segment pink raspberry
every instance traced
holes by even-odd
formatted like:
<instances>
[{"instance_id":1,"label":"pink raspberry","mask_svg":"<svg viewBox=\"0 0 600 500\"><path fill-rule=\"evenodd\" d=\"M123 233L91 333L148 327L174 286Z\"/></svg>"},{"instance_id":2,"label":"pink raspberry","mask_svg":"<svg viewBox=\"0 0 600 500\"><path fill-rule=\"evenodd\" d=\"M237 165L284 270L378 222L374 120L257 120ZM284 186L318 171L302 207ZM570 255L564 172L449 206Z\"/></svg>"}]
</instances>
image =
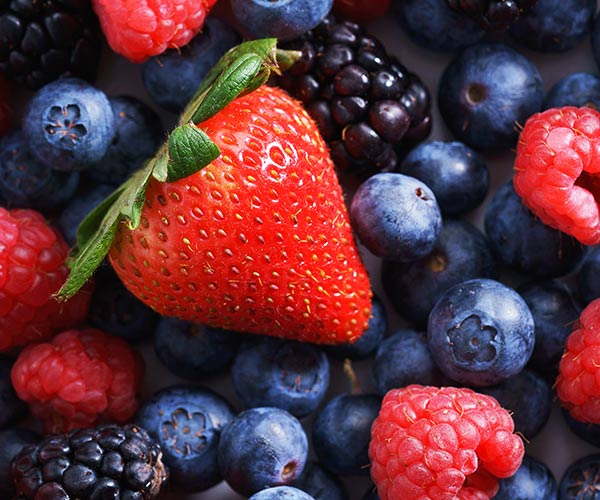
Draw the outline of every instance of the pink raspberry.
<instances>
[{"instance_id":1,"label":"pink raspberry","mask_svg":"<svg viewBox=\"0 0 600 500\"><path fill-rule=\"evenodd\" d=\"M600 113L590 108L562 107L538 113L530 117L520 135L515 163L514 187L516 191L522 198L525 205L547 225L573 236L583 244L591 245L600 243L600 214L598 203L600 194Z\"/></svg>"},{"instance_id":2,"label":"pink raspberry","mask_svg":"<svg viewBox=\"0 0 600 500\"><path fill-rule=\"evenodd\" d=\"M69 247L57 230L50 226L39 212L31 210L17 209L10 210L0 207L0 352L34 341L43 340L60 331L78 325L86 317L91 297L91 288L88 286L67 302L59 302L53 297L68 276L69 271L65 263L69 251Z\"/></svg>"},{"instance_id":3,"label":"pink raspberry","mask_svg":"<svg viewBox=\"0 0 600 500\"><path fill-rule=\"evenodd\" d=\"M187 44L201 29L208 13L217 0L92 0L93 7L100 20L101 26L111 48L117 53L136 63L142 62L152 56L159 55L167 49L181 47Z\"/></svg>"},{"instance_id":4,"label":"pink raspberry","mask_svg":"<svg viewBox=\"0 0 600 500\"><path fill-rule=\"evenodd\" d=\"M137 395L143 376L143 362L141 356L123 340L96 329L87 329L82 331L70 330L59 334L49 342L29 345L20 354L12 369L11 379L18 397L29 403L32 414L42 420L46 431L51 433L62 432L80 427L90 427L105 421L125 422L132 417L138 406Z\"/></svg>"},{"instance_id":5,"label":"pink raspberry","mask_svg":"<svg viewBox=\"0 0 600 500\"><path fill-rule=\"evenodd\" d=\"M381 500L413 499L432 500L481 500L493 498L498 489L498 479L512 476L520 466L524 452L523 441L514 432L514 423L510 415L494 398L463 388L411 385L406 387L389 391L384 397L380 412L372 426L369 453L371 461L371 474Z\"/></svg>"},{"instance_id":6,"label":"pink raspberry","mask_svg":"<svg viewBox=\"0 0 600 500\"><path fill-rule=\"evenodd\" d=\"M596 299L587 305L581 314L578 322L567 339L565 349L559 365L559 373L556 383L557 394L562 405L567 408L574 418L581 421L600 425L600 299Z\"/></svg>"}]
</instances>

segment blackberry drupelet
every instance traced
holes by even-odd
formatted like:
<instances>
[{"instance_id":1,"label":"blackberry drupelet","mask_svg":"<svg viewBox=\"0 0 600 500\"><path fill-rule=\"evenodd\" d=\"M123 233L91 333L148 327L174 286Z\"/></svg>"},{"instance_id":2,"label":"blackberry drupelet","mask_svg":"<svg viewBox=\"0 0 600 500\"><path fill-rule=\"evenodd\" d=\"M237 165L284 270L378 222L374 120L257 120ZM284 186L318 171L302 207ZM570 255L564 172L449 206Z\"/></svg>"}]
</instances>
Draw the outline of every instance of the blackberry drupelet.
<instances>
[{"instance_id":1,"label":"blackberry drupelet","mask_svg":"<svg viewBox=\"0 0 600 500\"><path fill-rule=\"evenodd\" d=\"M167 470L161 461L162 453L159 445L154 442L143 428L130 424L123 426L108 424L94 428L74 430L68 433L48 436L38 444L26 446L12 461L11 474L19 500L49 498L54 500L115 498L135 500L146 500L156 498L167 479Z\"/></svg>"},{"instance_id":2,"label":"blackberry drupelet","mask_svg":"<svg viewBox=\"0 0 600 500\"><path fill-rule=\"evenodd\" d=\"M482 27L488 30L503 31L509 28L511 24L517 20L519 16L528 11L534 6L537 0L446 0L449 6L453 9L463 13L479 21Z\"/></svg>"},{"instance_id":3,"label":"blackberry drupelet","mask_svg":"<svg viewBox=\"0 0 600 500\"><path fill-rule=\"evenodd\" d=\"M94 79L100 54L101 44L99 25L88 0L0 0L0 72L11 79L35 89L63 75L77 76L90 81Z\"/></svg>"},{"instance_id":4,"label":"blackberry drupelet","mask_svg":"<svg viewBox=\"0 0 600 500\"><path fill-rule=\"evenodd\" d=\"M284 44L283 48L302 51L302 56L276 83L302 102L319 127L321 133L330 146L333 159L339 169L358 174L392 170L396 167L398 154L402 154L414 144L427 137L431 129L430 94L420 78L406 68L396 59L388 54L379 40L366 32L360 25L349 21L337 22L331 14L318 26L301 37Z\"/></svg>"}]
</instances>

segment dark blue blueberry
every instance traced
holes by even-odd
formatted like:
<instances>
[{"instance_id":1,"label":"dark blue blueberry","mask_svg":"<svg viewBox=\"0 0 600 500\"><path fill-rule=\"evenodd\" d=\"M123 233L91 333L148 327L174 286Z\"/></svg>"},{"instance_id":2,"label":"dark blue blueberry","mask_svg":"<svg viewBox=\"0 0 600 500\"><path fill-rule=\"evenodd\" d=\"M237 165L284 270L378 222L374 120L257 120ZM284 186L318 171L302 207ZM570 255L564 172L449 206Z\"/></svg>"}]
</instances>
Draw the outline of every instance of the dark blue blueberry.
<instances>
[{"instance_id":1,"label":"dark blue blueberry","mask_svg":"<svg viewBox=\"0 0 600 500\"><path fill-rule=\"evenodd\" d=\"M114 190L114 186L106 184L99 184L94 186L86 186L81 189L62 210L57 220L57 225L68 244L72 246L76 243L78 226L92 210L106 199Z\"/></svg>"},{"instance_id":2,"label":"dark blue blueberry","mask_svg":"<svg viewBox=\"0 0 600 500\"><path fill-rule=\"evenodd\" d=\"M235 412L229 403L219 395L204 387L187 385L176 385L164 389L158 392L142 405L135 418L135 422L147 430L150 435L160 444L163 452L163 461L169 467L171 487L176 491L187 492L201 491L211 487L222 480L217 459L217 452L224 427L234 418Z\"/></svg>"},{"instance_id":3,"label":"dark blue blueberry","mask_svg":"<svg viewBox=\"0 0 600 500\"><path fill-rule=\"evenodd\" d=\"M476 43L482 38L485 32L477 22L468 17L456 12L450 8L445 0L403 0L393 2L395 15L401 25L415 43L429 49L439 51L454 51Z\"/></svg>"},{"instance_id":4,"label":"dark blue blueberry","mask_svg":"<svg viewBox=\"0 0 600 500\"><path fill-rule=\"evenodd\" d=\"M542 462L525 454L521 465L514 475L508 478L500 479L498 492L493 498L496 500L556 500L558 491L557 482L549 468Z\"/></svg>"},{"instance_id":5,"label":"dark blue blueberry","mask_svg":"<svg viewBox=\"0 0 600 500\"><path fill-rule=\"evenodd\" d=\"M235 392L246 408L265 406L282 408L299 418L303 417L314 411L324 398L329 386L329 362L323 351L314 345L287 340L268 337L258 337L244 342L235 358L231 372Z\"/></svg>"},{"instance_id":6,"label":"dark blue blueberry","mask_svg":"<svg viewBox=\"0 0 600 500\"><path fill-rule=\"evenodd\" d=\"M13 428L0 431L0 498L6 499L13 498L14 490L10 476L10 464L15 456L27 445L35 445L41 440L41 436L34 432L29 430Z\"/></svg>"},{"instance_id":7,"label":"dark blue blueberry","mask_svg":"<svg viewBox=\"0 0 600 500\"><path fill-rule=\"evenodd\" d=\"M592 28L593 17L596 10L596 0L537 0L532 9L523 15L514 23L509 32L514 39L528 48L544 52L561 52L573 48L587 37Z\"/></svg>"},{"instance_id":8,"label":"dark blue blueberry","mask_svg":"<svg viewBox=\"0 0 600 500\"><path fill-rule=\"evenodd\" d=\"M571 464L564 473L559 483L558 500L598 500L600 496L598 485L600 485L600 454L592 454L580 458Z\"/></svg>"},{"instance_id":9,"label":"dark blue blueberry","mask_svg":"<svg viewBox=\"0 0 600 500\"><path fill-rule=\"evenodd\" d=\"M340 479L328 471L317 462L309 462L306 466L303 472L299 478L293 485L307 493L316 500L348 500L349 496L344 485Z\"/></svg>"},{"instance_id":10,"label":"dark blue blueberry","mask_svg":"<svg viewBox=\"0 0 600 500\"><path fill-rule=\"evenodd\" d=\"M534 318L536 339L533 353L529 363L535 369L542 374L553 377L557 374L559 361L563 353L567 337L572 331L574 322L578 319L581 311L574 299L567 285L556 280L530 283L520 286L517 290L526 302Z\"/></svg>"},{"instance_id":11,"label":"dark blue blueberry","mask_svg":"<svg viewBox=\"0 0 600 500\"><path fill-rule=\"evenodd\" d=\"M425 333L410 329L402 329L385 339L378 348L374 362L372 366L377 392L383 396L391 389L402 387L412 384L431 385L441 385L443 376L433 359L429 349Z\"/></svg>"},{"instance_id":12,"label":"dark blue blueberry","mask_svg":"<svg viewBox=\"0 0 600 500\"><path fill-rule=\"evenodd\" d=\"M528 441L537 436L550 417L552 401L552 393L551 388L547 381L531 370L525 369L495 386L481 388L480 391L493 397L506 409L511 413L515 424L515 432L521 433Z\"/></svg>"},{"instance_id":13,"label":"dark blue blueberry","mask_svg":"<svg viewBox=\"0 0 600 500\"><path fill-rule=\"evenodd\" d=\"M438 101L441 114L447 126L457 139L478 150L491 151L507 150L515 145L518 134L517 124L524 124L529 117L541 109L544 92L541 77L536 67L524 56L506 45L495 43L483 43L465 49L451 61L443 73L438 88Z\"/></svg>"},{"instance_id":14,"label":"dark blue blueberry","mask_svg":"<svg viewBox=\"0 0 600 500\"><path fill-rule=\"evenodd\" d=\"M448 288L468 279L479 278L495 278L496 274L495 260L486 238L478 229L467 221L448 219L444 221L440 235L431 253L420 259L409 263L400 263L384 260L381 271L382 283L387 296L398 312L419 327L425 327L429 313L437 301Z\"/></svg>"},{"instance_id":15,"label":"dark blue blueberry","mask_svg":"<svg viewBox=\"0 0 600 500\"><path fill-rule=\"evenodd\" d=\"M384 305L378 297L373 296L371 302L372 307L368 327L356 342L325 347L326 352L335 358L340 359L362 360L370 356L377 348L385 336L388 328L388 322L386 310Z\"/></svg>"},{"instance_id":16,"label":"dark blue blueberry","mask_svg":"<svg viewBox=\"0 0 600 500\"><path fill-rule=\"evenodd\" d=\"M229 26L225 22L213 17L208 17L205 22L201 33L194 37L190 43L177 49L168 50L159 56L150 59L144 63L142 71L143 83L148 93L156 104L168 111L175 113L180 113L192 98L207 73L225 52L241 41L239 35Z\"/></svg>"},{"instance_id":17,"label":"dark blue blueberry","mask_svg":"<svg viewBox=\"0 0 600 500\"><path fill-rule=\"evenodd\" d=\"M6 357L0 355L0 429L4 428L11 424L26 413L27 407L23 401L17 397L12 385L10 375L12 367L13 361Z\"/></svg>"},{"instance_id":18,"label":"dark blue blueberry","mask_svg":"<svg viewBox=\"0 0 600 500\"><path fill-rule=\"evenodd\" d=\"M540 278L550 278L565 275L574 269L584 255L585 247L568 235L543 224L524 204L514 189L512 182L508 181L497 190L486 209L484 225L491 247L499 260L516 270L525 272Z\"/></svg>"},{"instance_id":19,"label":"dark blue blueberry","mask_svg":"<svg viewBox=\"0 0 600 500\"><path fill-rule=\"evenodd\" d=\"M459 142L432 141L418 145L404 158L400 168L402 173L421 180L431 189L435 196L441 211L445 215L457 215L473 209L480 205L488 192L489 184L489 173L485 159L479 153Z\"/></svg>"},{"instance_id":20,"label":"dark blue blueberry","mask_svg":"<svg viewBox=\"0 0 600 500\"><path fill-rule=\"evenodd\" d=\"M231 0L231 9L237 21L241 28L249 38L262 38L275 37L282 41L290 40L298 37L317 26L322 21L332 8L333 0L297 0L293 1L269 0Z\"/></svg>"},{"instance_id":21,"label":"dark blue blueberry","mask_svg":"<svg viewBox=\"0 0 600 500\"><path fill-rule=\"evenodd\" d=\"M592 247L587 253L582 265L578 271L576 277L576 281L581 302L585 306L595 299L600 298L600 247Z\"/></svg>"},{"instance_id":22,"label":"dark blue blueberry","mask_svg":"<svg viewBox=\"0 0 600 500\"><path fill-rule=\"evenodd\" d=\"M301 474L307 462L308 448L307 436L298 419L285 410L269 407L247 409L236 416L225 428L222 433L218 451L218 458L223 477L229 485L240 494L248 496L262 489L274 486L293 484Z\"/></svg>"},{"instance_id":23,"label":"dark blue blueberry","mask_svg":"<svg viewBox=\"0 0 600 500\"><path fill-rule=\"evenodd\" d=\"M115 134L103 158L86 170L86 174L96 182L118 186L127 180L131 174L142 166L143 162L153 156L162 138L163 132L160 117L148 106L133 96L120 96L109 98L115 120Z\"/></svg>"},{"instance_id":24,"label":"dark blue blueberry","mask_svg":"<svg viewBox=\"0 0 600 500\"><path fill-rule=\"evenodd\" d=\"M174 374L180 377L196 381L224 370L234 358L238 349L241 339L239 333L180 320L176 318L162 317L159 322L154 334L154 349L159 360Z\"/></svg>"},{"instance_id":25,"label":"dark blue blueberry","mask_svg":"<svg viewBox=\"0 0 600 500\"><path fill-rule=\"evenodd\" d=\"M91 325L104 331L123 338L129 342L135 342L152 336L160 316L127 290L110 266L101 266L96 272L94 278L95 286L87 319Z\"/></svg>"},{"instance_id":26,"label":"dark blue blueberry","mask_svg":"<svg viewBox=\"0 0 600 500\"><path fill-rule=\"evenodd\" d=\"M596 424L582 422L572 417L567 409L561 406L561 413L570 431L582 440L595 447L600 447L600 425Z\"/></svg>"},{"instance_id":27,"label":"dark blue blueberry","mask_svg":"<svg viewBox=\"0 0 600 500\"><path fill-rule=\"evenodd\" d=\"M409 262L424 256L431 252L440 233L442 222L440 210L434 195L428 186L419 180L399 173L377 173L361 184L353 197L350 209L350 217L352 225L362 243L375 255L394 261Z\"/></svg>"},{"instance_id":28,"label":"dark blue blueberry","mask_svg":"<svg viewBox=\"0 0 600 500\"><path fill-rule=\"evenodd\" d=\"M368 475L369 458L368 453L371 426L379 412L381 401L379 396L372 394L340 394L329 401L317 413L312 425L312 441L314 450L321 464L336 475Z\"/></svg>"},{"instance_id":29,"label":"dark blue blueberry","mask_svg":"<svg viewBox=\"0 0 600 500\"><path fill-rule=\"evenodd\" d=\"M473 279L448 289L431 311L428 322L428 343L433 356L440 369L450 378L466 385L483 386L497 384L521 371L528 361L533 351L535 335L533 318L526 303L516 291L496 281L488 279Z\"/></svg>"},{"instance_id":30,"label":"dark blue blueberry","mask_svg":"<svg viewBox=\"0 0 600 500\"><path fill-rule=\"evenodd\" d=\"M586 106L595 109L600 109L600 77L590 73L580 72L578 73L573 73L559 80L548 92L544 100L542 108L543 110L557 107L570 106L582 107Z\"/></svg>"},{"instance_id":31,"label":"dark blue blueberry","mask_svg":"<svg viewBox=\"0 0 600 500\"><path fill-rule=\"evenodd\" d=\"M315 500L315 498L307 493L297 488L289 486L277 486L275 487L267 488L258 492L251 496L248 500Z\"/></svg>"},{"instance_id":32,"label":"dark blue blueberry","mask_svg":"<svg viewBox=\"0 0 600 500\"><path fill-rule=\"evenodd\" d=\"M32 156L27 145L25 135L18 130L0 140L0 196L4 201L4 206L23 208L31 208L44 211L54 209L66 203L74 194L79 184L80 176L78 172L62 172L55 170L48 165L40 162Z\"/></svg>"},{"instance_id":33,"label":"dark blue blueberry","mask_svg":"<svg viewBox=\"0 0 600 500\"><path fill-rule=\"evenodd\" d=\"M28 139L30 151L39 161L47 164L53 168L62 171L81 170L102 159L115 135L115 119L108 99L102 91L81 80L74 78L66 78L52 82L38 90L29 103L23 123L23 130Z\"/></svg>"},{"instance_id":34,"label":"dark blue blueberry","mask_svg":"<svg viewBox=\"0 0 600 500\"><path fill-rule=\"evenodd\" d=\"M594 59L595 59L597 66L600 66L600 15L597 15L593 21L591 37L591 42Z\"/></svg>"}]
</instances>

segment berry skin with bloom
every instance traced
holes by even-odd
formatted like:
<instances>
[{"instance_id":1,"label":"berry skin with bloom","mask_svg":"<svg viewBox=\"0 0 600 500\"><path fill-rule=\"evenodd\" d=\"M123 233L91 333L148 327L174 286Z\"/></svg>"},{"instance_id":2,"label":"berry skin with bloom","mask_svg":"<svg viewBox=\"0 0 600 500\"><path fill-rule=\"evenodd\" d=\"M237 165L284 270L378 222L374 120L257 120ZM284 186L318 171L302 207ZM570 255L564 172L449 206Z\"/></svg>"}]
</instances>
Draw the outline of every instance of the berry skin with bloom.
<instances>
[{"instance_id":1,"label":"berry skin with bloom","mask_svg":"<svg viewBox=\"0 0 600 500\"><path fill-rule=\"evenodd\" d=\"M379 414L372 426L372 437L369 450L372 465L371 476L377 487L381 500L391 500L403 498L428 498L432 500L479 498L491 498L498 490L497 478L509 477L515 473L521 464L524 453L524 446L521 438L514 434L514 424L509 413L492 397L464 388L411 385L406 387L389 391L384 398Z\"/></svg>"},{"instance_id":2,"label":"berry skin with bloom","mask_svg":"<svg viewBox=\"0 0 600 500\"><path fill-rule=\"evenodd\" d=\"M65 263L69 248L56 229L50 226L39 212L31 210L17 209L10 210L0 207L0 352L34 341L43 340L60 331L77 325L84 319L87 313L91 296L91 287L87 287L67 302L61 303L54 299L53 295L64 282L68 274L68 269Z\"/></svg>"},{"instance_id":3,"label":"berry skin with bloom","mask_svg":"<svg viewBox=\"0 0 600 500\"><path fill-rule=\"evenodd\" d=\"M514 187L526 206L547 225L560 230L574 237L586 246L600 243L600 211L595 197L599 194L600 186L597 178L600 168L600 112L590 108L567 107L549 109L535 114L528 119L518 141L515 163Z\"/></svg>"},{"instance_id":4,"label":"berry skin with bloom","mask_svg":"<svg viewBox=\"0 0 600 500\"><path fill-rule=\"evenodd\" d=\"M96 13L99 17L102 29L113 51L136 63L142 62L151 56L157 55L163 52L168 48L175 48L185 46L201 29L208 13L217 0L160 0L156 1L140 0L93 0L92 4Z\"/></svg>"},{"instance_id":5,"label":"berry skin with bloom","mask_svg":"<svg viewBox=\"0 0 600 500\"><path fill-rule=\"evenodd\" d=\"M600 382L600 337L598 333L600 325L600 299L595 299L582 312L578 322L567 339L564 353L559 366L559 374L556 381L556 388L558 397L562 404L575 419L589 423L600 424Z\"/></svg>"},{"instance_id":6,"label":"berry skin with bloom","mask_svg":"<svg viewBox=\"0 0 600 500\"><path fill-rule=\"evenodd\" d=\"M80 427L89 427L105 420L124 422L132 417L138 406L136 395L143 376L143 360L122 339L108 335L97 329L67 330L56 336L50 342L29 345L21 352L11 371L11 379L17 395L23 400L29 403L32 414L40 419L48 432L60 432Z\"/></svg>"}]
</instances>

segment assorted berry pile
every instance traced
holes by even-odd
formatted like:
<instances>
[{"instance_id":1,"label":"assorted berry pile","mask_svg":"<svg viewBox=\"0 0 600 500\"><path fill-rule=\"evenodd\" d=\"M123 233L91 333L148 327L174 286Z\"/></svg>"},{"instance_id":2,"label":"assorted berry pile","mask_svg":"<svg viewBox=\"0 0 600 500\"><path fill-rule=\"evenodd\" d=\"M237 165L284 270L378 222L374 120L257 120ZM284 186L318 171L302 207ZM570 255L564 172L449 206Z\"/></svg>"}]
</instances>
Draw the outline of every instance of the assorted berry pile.
<instances>
[{"instance_id":1,"label":"assorted berry pile","mask_svg":"<svg viewBox=\"0 0 600 500\"><path fill-rule=\"evenodd\" d=\"M479 1L423 0L290 0L279 2L259 0L0 0L0 497L21 500L165 499L226 500L562 500L595 498L600 485L600 444L600 157L600 79L591 59L600 62L600 17L595 0ZM591 61L582 72L561 71L571 49ZM553 66L524 49L552 53Z\"/></svg>"}]
</instances>

